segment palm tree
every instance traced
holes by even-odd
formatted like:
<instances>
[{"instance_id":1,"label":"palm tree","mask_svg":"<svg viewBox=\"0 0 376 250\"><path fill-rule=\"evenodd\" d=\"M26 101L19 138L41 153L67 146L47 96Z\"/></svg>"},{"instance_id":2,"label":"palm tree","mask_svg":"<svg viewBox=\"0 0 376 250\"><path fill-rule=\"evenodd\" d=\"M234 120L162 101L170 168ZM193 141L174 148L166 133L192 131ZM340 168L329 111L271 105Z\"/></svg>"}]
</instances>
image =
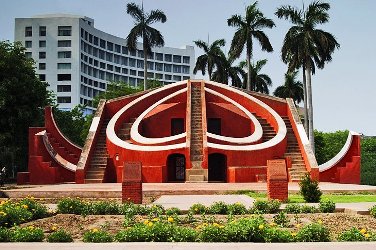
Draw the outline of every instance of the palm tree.
<instances>
[{"instance_id":1,"label":"palm tree","mask_svg":"<svg viewBox=\"0 0 376 250\"><path fill-rule=\"evenodd\" d=\"M262 59L264 60L259 60L255 63L250 63L250 77L252 85L250 90L253 91L262 93L269 94L269 89L272 85L272 81L270 77L268 75L264 74L260 74L261 69L266 65L267 61L267 59ZM246 61L243 61L239 63L243 69L247 63ZM247 78L248 80L248 76L247 74Z\"/></svg>"},{"instance_id":2,"label":"palm tree","mask_svg":"<svg viewBox=\"0 0 376 250\"><path fill-rule=\"evenodd\" d=\"M274 96L280 97L283 98L292 98L296 104L300 102L304 99L303 88L303 84L299 81L296 80L296 78L298 73L299 72L296 71L292 72L287 72L285 75L285 81L284 85L277 87L275 91L274 92Z\"/></svg>"},{"instance_id":3,"label":"palm tree","mask_svg":"<svg viewBox=\"0 0 376 250\"><path fill-rule=\"evenodd\" d=\"M193 71L194 75L195 74L199 71L201 71L204 76L206 72L206 68L208 70L209 80L213 80L213 73L215 68L218 67L222 60L222 55L223 53L221 49L225 44L225 40L223 39L219 39L217 40L216 40L211 44L205 42L201 40L198 40L194 41L195 45L200 48L204 50L204 54L199 56L197 59L195 67Z\"/></svg>"},{"instance_id":4,"label":"palm tree","mask_svg":"<svg viewBox=\"0 0 376 250\"><path fill-rule=\"evenodd\" d=\"M143 45L144 67L144 90L148 89L147 88L147 57L153 54L150 48L155 47L160 47L164 46L164 39L161 33L156 29L151 27L150 25L156 22L160 22L165 23L167 18L163 11L159 10L160 9L150 11L149 13L144 12L143 4L141 7L133 3L127 3L127 14L131 15L135 21L135 26L131 30L128 35L126 39L127 46L130 51L137 51L137 41L139 37L142 38Z\"/></svg>"},{"instance_id":5,"label":"palm tree","mask_svg":"<svg viewBox=\"0 0 376 250\"><path fill-rule=\"evenodd\" d=\"M274 22L270 19L264 17L263 13L257 8L257 2L254 3L246 8L246 13L245 17L238 15L234 15L230 17L227 21L228 25L237 28L232 41L230 49L230 55L235 58L239 58L242 53L245 45L246 49L246 53L247 69L249 73L251 70L251 59L253 51L253 37L260 43L262 50L269 52L273 51L272 45L270 43L269 39L266 35L261 29L266 28L271 28L275 26ZM247 83L247 90L251 90L252 88L251 74L248 74Z\"/></svg>"},{"instance_id":6,"label":"palm tree","mask_svg":"<svg viewBox=\"0 0 376 250\"><path fill-rule=\"evenodd\" d=\"M325 63L331 61L332 59L331 55L337 47L337 50L340 46L333 35L325 31L316 28L317 25L327 23L329 20L328 10L330 9L330 4L318 1L315 1L309 5L307 9L299 10L290 6L282 6L278 8L275 14L280 18L284 18L291 21L293 25L288 31L284 39L284 43L281 50L282 54L282 60L289 65L289 70L292 71L301 67L302 67L305 75L303 80L306 84L305 88L307 104L305 107L308 111L308 119L309 123L308 130L309 139L313 151L314 149L314 139L313 116L312 94L311 75L315 73L315 68L317 67L321 69L324 68Z\"/></svg>"},{"instance_id":7,"label":"palm tree","mask_svg":"<svg viewBox=\"0 0 376 250\"><path fill-rule=\"evenodd\" d=\"M242 85L242 79L240 78L245 78L246 74L241 66L233 66L234 60L234 59L230 57L226 57L224 53L220 54L221 59L220 63L217 66L216 70L213 74L213 80L228 85L229 81L230 78L231 80L231 84L232 86L241 87Z\"/></svg>"}]
</instances>

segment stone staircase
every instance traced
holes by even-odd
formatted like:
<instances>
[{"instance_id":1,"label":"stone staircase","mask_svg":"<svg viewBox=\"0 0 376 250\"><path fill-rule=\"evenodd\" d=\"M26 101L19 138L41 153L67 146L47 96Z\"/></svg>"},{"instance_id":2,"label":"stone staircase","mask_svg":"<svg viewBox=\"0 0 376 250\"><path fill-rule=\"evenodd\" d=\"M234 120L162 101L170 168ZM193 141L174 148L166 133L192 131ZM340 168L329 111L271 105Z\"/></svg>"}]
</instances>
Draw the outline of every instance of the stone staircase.
<instances>
[{"instance_id":1,"label":"stone staircase","mask_svg":"<svg viewBox=\"0 0 376 250\"><path fill-rule=\"evenodd\" d=\"M190 152L190 156L191 160L192 168L187 170L188 182L205 182L205 171L202 167L203 155L203 141L202 118L202 114L201 91L201 85L192 84L191 87L191 131Z\"/></svg>"},{"instance_id":2,"label":"stone staircase","mask_svg":"<svg viewBox=\"0 0 376 250\"><path fill-rule=\"evenodd\" d=\"M292 161L292 167L288 169L290 178L290 181L295 182L299 182L302 177L304 177L304 175L308 173L301 153L299 147L298 143L293 131L290 121L288 117L282 117L286 125L287 131L287 149L285 154L283 155L286 157L290 157Z\"/></svg>"},{"instance_id":3,"label":"stone staircase","mask_svg":"<svg viewBox=\"0 0 376 250\"><path fill-rule=\"evenodd\" d=\"M261 126L263 130L262 141L263 142L265 142L272 139L274 136L275 138L276 133L272 127L267 121L267 120L259 116L254 113L253 114L260 123Z\"/></svg>"},{"instance_id":4,"label":"stone staircase","mask_svg":"<svg viewBox=\"0 0 376 250\"><path fill-rule=\"evenodd\" d=\"M94 150L92 154L92 157L89 164L89 169L86 170L85 181L85 183L102 183L104 177L105 171L107 164L107 157L108 157L106 145L106 129L109 122L109 119L105 119L103 123L99 133L97 139Z\"/></svg>"},{"instance_id":5,"label":"stone staircase","mask_svg":"<svg viewBox=\"0 0 376 250\"><path fill-rule=\"evenodd\" d=\"M79 159L79 155L77 155L72 152L61 144L57 139L52 136L52 134L48 133L47 132L48 139L54 150L62 157L66 160L76 165Z\"/></svg>"},{"instance_id":6,"label":"stone staircase","mask_svg":"<svg viewBox=\"0 0 376 250\"><path fill-rule=\"evenodd\" d=\"M129 142L130 140L130 131L132 126L136 119L137 118L130 118L130 121L128 122L124 122L122 125L122 126L117 134L119 138L125 141Z\"/></svg>"}]
</instances>

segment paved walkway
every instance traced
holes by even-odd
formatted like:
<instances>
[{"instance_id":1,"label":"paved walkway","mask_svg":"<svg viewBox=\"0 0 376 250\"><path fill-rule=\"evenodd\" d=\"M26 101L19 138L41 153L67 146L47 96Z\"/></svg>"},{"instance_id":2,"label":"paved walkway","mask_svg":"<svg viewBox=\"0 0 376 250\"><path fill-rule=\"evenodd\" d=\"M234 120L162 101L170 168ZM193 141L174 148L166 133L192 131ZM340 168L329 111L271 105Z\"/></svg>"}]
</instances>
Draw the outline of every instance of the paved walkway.
<instances>
[{"instance_id":1,"label":"paved walkway","mask_svg":"<svg viewBox=\"0 0 376 250\"><path fill-rule=\"evenodd\" d=\"M1 191L8 197L17 198L24 197L28 195L40 198L50 197L51 198L71 197L106 198L121 198L121 183L102 183L100 184L59 184L51 185L19 186L15 189L5 190ZM144 195L153 196L180 194L222 194L229 191L246 190L250 190L262 192L266 192L266 183L143 183L143 189ZM325 193L336 192L360 192L364 191L376 193L376 186L362 185L321 182L319 185L320 189ZM289 193L295 193L299 191L298 183L289 183Z\"/></svg>"},{"instance_id":2,"label":"paved walkway","mask_svg":"<svg viewBox=\"0 0 376 250\"><path fill-rule=\"evenodd\" d=\"M324 250L328 249L333 250L351 250L355 249L368 250L376 250L376 242L332 242L310 243L154 243L156 242L151 243L146 243L6 243L0 244L0 248L3 250L15 250L19 249L38 250L42 249L45 250L60 250L62 249L67 250L86 249L97 250L101 249L112 250L124 249L141 250L149 249L158 250L166 249L181 250L194 250L199 249L216 250L220 249L233 250L276 250L274 249L283 250L299 250L303 249L310 250Z\"/></svg>"},{"instance_id":3,"label":"paved walkway","mask_svg":"<svg viewBox=\"0 0 376 250\"><path fill-rule=\"evenodd\" d=\"M172 207L176 207L184 211L188 210L193 204L198 203L208 206L212 205L213 203L221 201L227 204L233 204L238 202L242 204L248 208L253 205L254 199L246 195L163 195L152 203L161 205L167 209Z\"/></svg>"}]
</instances>

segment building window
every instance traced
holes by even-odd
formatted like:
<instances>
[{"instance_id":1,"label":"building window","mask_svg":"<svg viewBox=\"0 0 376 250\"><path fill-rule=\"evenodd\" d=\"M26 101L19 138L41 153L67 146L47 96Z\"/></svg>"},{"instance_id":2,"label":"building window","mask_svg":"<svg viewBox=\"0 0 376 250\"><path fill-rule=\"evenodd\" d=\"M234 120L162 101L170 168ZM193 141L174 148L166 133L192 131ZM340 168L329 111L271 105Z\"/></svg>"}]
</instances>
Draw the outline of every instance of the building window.
<instances>
[{"instance_id":1,"label":"building window","mask_svg":"<svg viewBox=\"0 0 376 250\"><path fill-rule=\"evenodd\" d=\"M106 41L102 39L100 39L100 47L105 49L106 47Z\"/></svg>"},{"instance_id":2,"label":"building window","mask_svg":"<svg viewBox=\"0 0 376 250\"><path fill-rule=\"evenodd\" d=\"M177 63L181 63L181 56L179 55L174 55L173 58L173 62Z\"/></svg>"},{"instance_id":3,"label":"building window","mask_svg":"<svg viewBox=\"0 0 376 250\"><path fill-rule=\"evenodd\" d=\"M137 67L140 68L144 68L144 62L141 60L137 60Z\"/></svg>"},{"instance_id":4,"label":"building window","mask_svg":"<svg viewBox=\"0 0 376 250\"><path fill-rule=\"evenodd\" d=\"M121 46L117 44L115 44L115 52L120 53L121 53Z\"/></svg>"},{"instance_id":5,"label":"building window","mask_svg":"<svg viewBox=\"0 0 376 250\"><path fill-rule=\"evenodd\" d=\"M46 36L46 26L40 26L39 29L39 36Z\"/></svg>"},{"instance_id":6,"label":"building window","mask_svg":"<svg viewBox=\"0 0 376 250\"><path fill-rule=\"evenodd\" d=\"M136 70L130 70L130 75L134 75L135 77L136 73Z\"/></svg>"},{"instance_id":7,"label":"building window","mask_svg":"<svg viewBox=\"0 0 376 250\"><path fill-rule=\"evenodd\" d=\"M128 48L124 46L122 46L122 54L128 54Z\"/></svg>"},{"instance_id":8,"label":"building window","mask_svg":"<svg viewBox=\"0 0 376 250\"><path fill-rule=\"evenodd\" d=\"M158 71L163 71L163 64L161 63L155 63L155 70Z\"/></svg>"},{"instance_id":9,"label":"building window","mask_svg":"<svg viewBox=\"0 0 376 250\"><path fill-rule=\"evenodd\" d=\"M57 97L57 103L71 103L71 97Z\"/></svg>"},{"instance_id":10,"label":"building window","mask_svg":"<svg viewBox=\"0 0 376 250\"><path fill-rule=\"evenodd\" d=\"M46 41L44 40L40 40L39 42L39 46L40 48L45 47L46 47Z\"/></svg>"},{"instance_id":11,"label":"building window","mask_svg":"<svg viewBox=\"0 0 376 250\"><path fill-rule=\"evenodd\" d=\"M71 40L59 40L58 43L58 47L71 47Z\"/></svg>"},{"instance_id":12,"label":"building window","mask_svg":"<svg viewBox=\"0 0 376 250\"><path fill-rule=\"evenodd\" d=\"M181 66L179 65L173 65L173 72L176 73L181 73Z\"/></svg>"},{"instance_id":13,"label":"building window","mask_svg":"<svg viewBox=\"0 0 376 250\"><path fill-rule=\"evenodd\" d=\"M182 73L187 74L189 74L190 67L188 66L182 66Z\"/></svg>"},{"instance_id":14,"label":"building window","mask_svg":"<svg viewBox=\"0 0 376 250\"><path fill-rule=\"evenodd\" d=\"M170 64L165 64L164 67L164 71L167 72L171 72L172 70L172 65Z\"/></svg>"},{"instance_id":15,"label":"building window","mask_svg":"<svg viewBox=\"0 0 376 250\"><path fill-rule=\"evenodd\" d=\"M172 76L167 74L165 74L165 79L167 80L171 80L172 78Z\"/></svg>"},{"instance_id":16,"label":"building window","mask_svg":"<svg viewBox=\"0 0 376 250\"><path fill-rule=\"evenodd\" d=\"M39 77L40 81L46 81L46 75L44 74L39 74Z\"/></svg>"},{"instance_id":17,"label":"building window","mask_svg":"<svg viewBox=\"0 0 376 250\"><path fill-rule=\"evenodd\" d=\"M71 36L72 28L72 26L58 26L58 36Z\"/></svg>"},{"instance_id":18,"label":"building window","mask_svg":"<svg viewBox=\"0 0 376 250\"><path fill-rule=\"evenodd\" d=\"M107 50L113 51L113 43L109 42L107 42Z\"/></svg>"},{"instance_id":19,"label":"building window","mask_svg":"<svg viewBox=\"0 0 376 250\"><path fill-rule=\"evenodd\" d=\"M71 51L59 51L58 54L58 58L71 58Z\"/></svg>"},{"instance_id":20,"label":"building window","mask_svg":"<svg viewBox=\"0 0 376 250\"><path fill-rule=\"evenodd\" d=\"M188 64L190 63L190 57L188 56L183 56L183 63Z\"/></svg>"},{"instance_id":21,"label":"building window","mask_svg":"<svg viewBox=\"0 0 376 250\"><path fill-rule=\"evenodd\" d=\"M163 54L161 53L155 53L155 60L162 61L163 61Z\"/></svg>"},{"instance_id":22,"label":"building window","mask_svg":"<svg viewBox=\"0 0 376 250\"><path fill-rule=\"evenodd\" d=\"M25 41L25 48L32 48L32 41Z\"/></svg>"},{"instance_id":23,"label":"building window","mask_svg":"<svg viewBox=\"0 0 376 250\"><path fill-rule=\"evenodd\" d=\"M31 37L32 35L32 27L30 26L26 27L25 28L25 37Z\"/></svg>"},{"instance_id":24,"label":"building window","mask_svg":"<svg viewBox=\"0 0 376 250\"><path fill-rule=\"evenodd\" d=\"M71 74L58 74L57 76L57 80L60 81L70 81L71 79Z\"/></svg>"},{"instance_id":25,"label":"building window","mask_svg":"<svg viewBox=\"0 0 376 250\"><path fill-rule=\"evenodd\" d=\"M58 63L57 66L58 69L71 69L71 63Z\"/></svg>"},{"instance_id":26,"label":"building window","mask_svg":"<svg viewBox=\"0 0 376 250\"><path fill-rule=\"evenodd\" d=\"M155 76L156 79L162 79L163 78L163 74L156 73Z\"/></svg>"},{"instance_id":27,"label":"building window","mask_svg":"<svg viewBox=\"0 0 376 250\"><path fill-rule=\"evenodd\" d=\"M138 53L138 57L143 58L144 56L143 50L138 50L137 53Z\"/></svg>"},{"instance_id":28,"label":"building window","mask_svg":"<svg viewBox=\"0 0 376 250\"><path fill-rule=\"evenodd\" d=\"M41 70L45 70L46 68L46 63L39 63L39 65L38 69Z\"/></svg>"},{"instance_id":29,"label":"building window","mask_svg":"<svg viewBox=\"0 0 376 250\"><path fill-rule=\"evenodd\" d=\"M93 41L95 46L96 44L98 47L98 37L94 36L93 39L94 37Z\"/></svg>"},{"instance_id":30,"label":"building window","mask_svg":"<svg viewBox=\"0 0 376 250\"><path fill-rule=\"evenodd\" d=\"M165 54L165 61L170 62L172 61L172 55L170 54Z\"/></svg>"},{"instance_id":31,"label":"building window","mask_svg":"<svg viewBox=\"0 0 376 250\"><path fill-rule=\"evenodd\" d=\"M25 57L28 58L32 58L32 52L25 52Z\"/></svg>"},{"instance_id":32,"label":"building window","mask_svg":"<svg viewBox=\"0 0 376 250\"><path fill-rule=\"evenodd\" d=\"M144 72L142 71L138 71L138 75L139 77L143 77L144 76Z\"/></svg>"},{"instance_id":33,"label":"building window","mask_svg":"<svg viewBox=\"0 0 376 250\"><path fill-rule=\"evenodd\" d=\"M132 58L129 58L129 66L134 67L136 66L136 60Z\"/></svg>"},{"instance_id":34,"label":"building window","mask_svg":"<svg viewBox=\"0 0 376 250\"><path fill-rule=\"evenodd\" d=\"M57 92L71 92L71 85L58 85L57 88Z\"/></svg>"},{"instance_id":35,"label":"building window","mask_svg":"<svg viewBox=\"0 0 376 250\"><path fill-rule=\"evenodd\" d=\"M181 76L175 75L173 77L174 82L175 81L181 81Z\"/></svg>"},{"instance_id":36,"label":"building window","mask_svg":"<svg viewBox=\"0 0 376 250\"><path fill-rule=\"evenodd\" d=\"M46 57L46 52L39 52L39 59L45 59Z\"/></svg>"}]
</instances>

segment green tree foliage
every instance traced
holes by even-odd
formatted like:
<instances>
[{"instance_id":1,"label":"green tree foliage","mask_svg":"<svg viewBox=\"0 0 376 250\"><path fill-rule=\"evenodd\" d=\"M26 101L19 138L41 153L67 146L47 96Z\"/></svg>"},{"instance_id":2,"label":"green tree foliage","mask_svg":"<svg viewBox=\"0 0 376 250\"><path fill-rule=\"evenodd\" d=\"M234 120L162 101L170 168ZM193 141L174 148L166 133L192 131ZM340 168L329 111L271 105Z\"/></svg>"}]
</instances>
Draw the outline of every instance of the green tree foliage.
<instances>
[{"instance_id":1,"label":"green tree foliage","mask_svg":"<svg viewBox=\"0 0 376 250\"><path fill-rule=\"evenodd\" d=\"M136 5L135 3L127 3L127 12L134 20L135 26L131 30L128 35L126 39L127 45L130 51L137 51L137 42L138 38L142 38L144 57L144 90L148 89L147 88L147 57L152 55L151 48L156 46L161 47L165 45L164 39L161 33L156 29L150 26L152 24L156 22L160 22L165 23L167 18L163 11L159 10L160 9L150 11L149 13L145 12L143 6Z\"/></svg>"},{"instance_id":2,"label":"green tree foliage","mask_svg":"<svg viewBox=\"0 0 376 250\"><path fill-rule=\"evenodd\" d=\"M256 82L252 82L251 75L251 60L253 52L253 45L254 39L259 42L260 46L263 51L272 52L273 48L266 34L261 29L268 28L273 28L275 25L272 19L265 18L263 14L257 7L257 2L256 2L246 7L246 11L245 16L233 15L227 20L228 26L234 27L237 29L234 35L231 45L229 53L231 57L235 58L239 58L243 51L245 46L246 50L246 57L248 77L247 78L247 90L253 90L255 87L250 86Z\"/></svg>"},{"instance_id":3,"label":"green tree foliage","mask_svg":"<svg viewBox=\"0 0 376 250\"><path fill-rule=\"evenodd\" d=\"M213 75L215 68L219 69L220 65L223 64L223 58L225 58L225 56L222 50L221 51L221 47L225 46L225 40L223 39L219 39L217 40L216 40L211 44L205 42L201 40L198 40L194 41L195 45L203 50L204 50L204 54L199 56L197 59L193 72L195 75L198 71L202 71L202 75L205 75L207 69L208 72L209 80L213 80Z\"/></svg>"},{"instance_id":4,"label":"green tree foliage","mask_svg":"<svg viewBox=\"0 0 376 250\"><path fill-rule=\"evenodd\" d=\"M270 77L266 74L264 74L260 73L260 72L267 62L267 59L262 59L264 60L259 60L253 63L250 63L250 72L251 76L250 77L252 85L251 86L251 91L254 91L262 93L269 94L269 89L272 85L272 81ZM240 67L243 68L247 65L247 61L241 61L240 63ZM246 77L244 80L243 86L247 85L246 84Z\"/></svg>"},{"instance_id":5,"label":"green tree foliage","mask_svg":"<svg viewBox=\"0 0 376 250\"><path fill-rule=\"evenodd\" d=\"M349 131L345 130L346 131L338 131L331 133L326 133L319 131L315 130L315 153L317 161L319 165L324 163L333 158L343 147L347 139Z\"/></svg>"},{"instance_id":6,"label":"green tree foliage","mask_svg":"<svg viewBox=\"0 0 376 250\"><path fill-rule=\"evenodd\" d=\"M27 166L28 142L28 128L32 126L39 126L43 124L43 108L47 105L51 104L51 95L46 89L48 84L40 81L36 75L34 65L34 61L25 56L25 50L20 43L11 43L7 41L0 41L0 112L1 116L0 123L0 166L5 166L10 173L16 165L19 170L25 170Z\"/></svg>"},{"instance_id":7,"label":"green tree foliage","mask_svg":"<svg viewBox=\"0 0 376 250\"><path fill-rule=\"evenodd\" d=\"M242 80L241 78L245 79L246 78L246 74L243 69L240 65L236 66L233 66L234 61L235 60L229 57L226 57L224 53L223 52L221 56L221 60L216 70L213 74L213 80L227 85L229 83L229 79L231 79L231 85L237 87L242 87Z\"/></svg>"},{"instance_id":8,"label":"green tree foliage","mask_svg":"<svg viewBox=\"0 0 376 250\"><path fill-rule=\"evenodd\" d=\"M361 139L361 184L374 185L376 185L376 137L366 137Z\"/></svg>"},{"instance_id":9,"label":"green tree foliage","mask_svg":"<svg viewBox=\"0 0 376 250\"><path fill-rule=\"evenodd\" d=\"M297 75L297 71L293 72L289 72L285 74L285 81L284 85L277 87L275 91L274 90L274 95L281 98L291 98L294 100L295 104L301 102L304 98L303 90L303 86L301 82L296 80Z\"/></svg>"}]
</instances>

